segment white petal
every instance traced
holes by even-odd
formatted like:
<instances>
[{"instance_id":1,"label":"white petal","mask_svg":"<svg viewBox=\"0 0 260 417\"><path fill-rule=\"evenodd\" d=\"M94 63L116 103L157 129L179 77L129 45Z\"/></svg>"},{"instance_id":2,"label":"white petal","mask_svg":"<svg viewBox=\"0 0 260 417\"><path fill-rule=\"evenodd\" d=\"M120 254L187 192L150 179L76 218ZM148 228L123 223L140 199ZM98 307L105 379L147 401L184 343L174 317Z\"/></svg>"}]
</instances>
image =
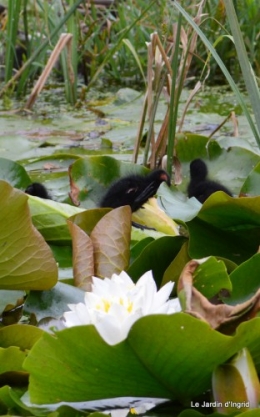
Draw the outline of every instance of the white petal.
<instances>
[{"instance_id":1,"label":"white petal","mask_svg":"<svg viewBox=\"0 0 260 417\"><path fill-rule=\"evenodd\" d=\"M90 324L91 322L90 316L88 311L83 303L80 303L76 305L69 305L69 307L74 311L66 312L64 313L65 323L66 327L70 327L85 324Z\"/></svg>"},{"instance_id":2,"label":"white petal","mask_svg":"<svg viewBox=\"0 0 260 417\"><path fill-rule=\"evenodd\" d=\"M169 307L168 314L176 313L182 311L181 305L179 299L180 298L176 298L169 300L168 305Z\"/></svg>"},{"instance_id":3,"label":"white petal","mask_svg":"<svg viewBox=\"0 0 260 417\"><path fill-rule=\"evenodd\" d=\"M161 307L169 298L174 286L174 282L171 282L171 281L167 283L156 293L154 300L154 303L152 307L153 309L153 311L157 311L157 309Z\"/></svg>"},{"instance_id":4,"label":"white petal","mask_svg":"<svg viewBox=\"0 0 260 417\"><path fill-rule=\"evenodd\" d=\"M127 334L128 333L124 332L124 328L116 322L115 318L107 315L107 316L103 318L104 319L100 321L95 324L95 326L100 335L105 341L107 343L110 345L114 345L119 343L126 338Z\"/></svg>"}]
</instances>

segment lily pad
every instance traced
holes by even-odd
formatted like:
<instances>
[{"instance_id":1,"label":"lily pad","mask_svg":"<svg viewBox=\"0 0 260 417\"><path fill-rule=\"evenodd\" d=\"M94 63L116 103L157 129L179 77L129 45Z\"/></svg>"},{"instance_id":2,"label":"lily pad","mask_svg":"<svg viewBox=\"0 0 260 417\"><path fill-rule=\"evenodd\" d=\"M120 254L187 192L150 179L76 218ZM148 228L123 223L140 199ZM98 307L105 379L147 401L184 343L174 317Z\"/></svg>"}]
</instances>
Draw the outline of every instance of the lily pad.
<instances>
[{"instance_id":1,"label":"lily pad","mask_svg":"<svg viewBox=\"0 0 260 417\"><path fill-rule=\"evenodd\" d=\"M25 189L31 182L30 178L23 166L19 164L8 159L2 158L0 158L0 179L8 182L14 187L22 189Z\"/></svg>"},{"instance_id":2,"label":"lily pad","mask_svg":"<svg viewBox=\"0 0 260 417\"><path fill-rule=\"evenodd\" d=\"M82 212L85 210L68 204L56 202L51 200L43 199L33 196L29 196L29 204L32 220L34 225L46 240L50 243L66 245L71 243L71 238L66 220L71 216Z\"/></svg>"},{"instance_id":3,"label":"lily pad","mask_svg":"<svg viewBox=\"0 0 260 417\"><path fill-rule=\"evenodd\" d=\"M259 288L260 254L258 253L237 267L230 275L230 279L232 283L233 289L230 297L222 299L227 303L234 305L245 301L253 296Z\"/></svg>"},{"instance_id":4,"label":"lily pad","mask_svg":"<svg viewBox=\"0 0 260 417\"><path fill-rule=\"evenodd\" d=\"M36 317L37 321L47 317L59 318L65 311L68 311L68 304L75 303L83 302L84 298L84 291L78 288L62 283L57 283L55 287L48 291L31 291L25 303L24 310L28 313L33 313Z\"/></svg>"},{"instance_id":5,"label":"lily pad","mask_svg":"<svg viewBox=\"0 0 260 417\"><path fill-rule=\"evenodd\" d=\"M258 196L260 195L260 163L258 163L250 173L246 179L240 191L241 195Z\"/></svg>"},{"instance_id":6,"label":"lily pad","mask_svg":"<svg viewBox=\"0 0 260 417\"><path fill-rule=\"evenodd\" d=\"M197 259L213 255L229 259L235 263L239 264L245 261L255 254L258 250L260 238L260 197L240 198L232 198L222 192L217 192L210 196L204 204L196 218L187 223L190 235L189 248L189 254L192 258Z\"/></svg>"},{"instance_id":7,"label":"lily pad","mask_svg":"<svg viewBox=\"0 0 260 417\"><path fill-rule=\"evenodd\" d=\"M242 348L251 344L259 345L260 318L256 318L240 325L235 336L225 336L210 328L208 324L183 313L178 313L171 315L161 315L149 316L139 319L133 326L126 340L115 346L109 346L101 338L93 326L77 326L57 332L54 336L46 334L35 344L24 363L24 367L30 374L29 392L31 397L31 401L37 404L44 403L53 403L63 401L83 401L107 398L130 396L170 398L185 402L209 389L211 385L211 377L213 369L218 365L223 363Z\"/></svg>"},{"instance_id":8,"label":"lily pad","mask_svg":"<svg viewBox=\"0 0 260 417\"><path fill-rule=\"evenodd\" d=\"M214 142L208 141L208 138L203 136L195 137L195 135L187 135L179 139L177 146L177 155L182 165L182 172L183 180L182 184L177 189L186 193L187 187L189 180L189 165L191 161L196 158L203 158L207 164L209 173L207 177L221 183L229 189L230 189L233 194L238 195L242 186L246 178L252 170L253 167L259 163L259 155L251 151L235 146L225 149L220 148L216 151L211 152L210 144Z\"/></svg>"},{"instance_id":9,"label":"lily pad","mask_svg":"<svg viewBox=\"0 0 260 417\"><path fill-rule=\"evenodd\" d=\"M29 209L27 202L28 198L23 192L12 188L6 181L0 181L1 206L0 217L0 251L1 259L0 288L5 289L28 290L35 289L39 290L48 289L55 285L58 275L57 266L50 249L42 237L32 224Z\"/></svg>"},{"instance_id":10,"label":"lily pad","mask_svg":"<svg viewBox=\"0 0 260 417\"><path fill-rule=\"evenodd\" d=\"M179 251L182 245L186 239L180 236L164 236L153 241L146 246L140 254L130 266L127 272L131 277L135 281L148 270L152 270L154 278L159 288L160 287L162 280L164 272L171 262L175 257Z\"/></svg>"}]
</instances>

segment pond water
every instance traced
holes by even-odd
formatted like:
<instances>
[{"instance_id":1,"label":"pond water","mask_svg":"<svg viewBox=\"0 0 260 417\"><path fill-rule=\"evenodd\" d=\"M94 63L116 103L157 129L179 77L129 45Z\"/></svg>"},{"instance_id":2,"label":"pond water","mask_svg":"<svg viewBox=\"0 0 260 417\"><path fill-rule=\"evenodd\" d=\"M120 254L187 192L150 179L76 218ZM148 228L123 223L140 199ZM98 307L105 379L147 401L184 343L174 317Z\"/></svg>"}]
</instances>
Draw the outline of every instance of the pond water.
<instances>
[{"instance_id":1,"label":"pond water","mask_svg":"<svg viewBox=\"0 0 260 417\"><path fill-rule=\"evenodd\" d=\"M119 89L116 93L100 92L90 93L85 102L81 102L79 107L74 109L65 103L63 87L54 87L43 92L34 107L32 112L19 112L18 108L23 104L10 100L7 107L6 101L0 101L0 121L1 125L0 140L0 156L27 164L27 169L34 174L36 169L46 171L44 164L35 166L32 161L36 158L47 157L53 157L59 154L109 154L121 159L131 161L132 157L132 152L140 118L143 101L143 93L129 88ZM224 148L236 144L258 151L256 144L245 117L241 114L241 110L234 95L226 87L220 88L208 88L196 96L190 106L185 118L183 130L205 135L209 135L233 111L237 114L239 137L233 137L234 125L230 119L215 136ZM158 131L164 118L166 107L165 101L161 99L156 116L155 130ZM183 90L180 103L179 114L181 116L189 91Z\"/></svg>"}]
</instances>

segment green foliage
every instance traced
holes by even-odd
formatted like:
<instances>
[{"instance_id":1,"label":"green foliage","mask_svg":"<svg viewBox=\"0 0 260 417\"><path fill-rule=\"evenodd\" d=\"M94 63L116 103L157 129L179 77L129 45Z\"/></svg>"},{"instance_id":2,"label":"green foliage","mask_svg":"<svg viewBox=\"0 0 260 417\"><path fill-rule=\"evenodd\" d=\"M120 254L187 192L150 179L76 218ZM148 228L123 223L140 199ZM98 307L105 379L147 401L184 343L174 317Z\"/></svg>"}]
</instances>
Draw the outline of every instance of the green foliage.
<instances>
[{"instance_id":1,"label":"green foliage","mask_svg":"<svg viewBox=\"0 0 260 417\"><path fill-rule=\"evenodd\" d=\"M178 313L171 316L154 316L144 317L134 324L126 340L113 347L107 345L100 337L92 326L76 327L57 332L55 337L45 333L40 341L34 346L24 364L25 368L31 375L29 388L32 400L36 403L51 403L63 400L80 401L94 399L130 396L171 398L181 401L187 401L211 387L211 373L216 366L224 362L243 347L259 343L258 333L260 329L260 322L259 318L241 325L235 336L225 336L211 329L209 325L182 313ZM45 373L41 371L45 363Z\"/></svg>"},{"instance_id":2,"label":"green foliage","mask_svg":"<svg viewBox=\"0 0 260 417\"><path fill-rule=\"evenodd\" d=\"M252 355L256 369L260 371L259 342L259 318L248 320L237 327L236 331L227 327L228 337L211 328L209 324L184 312L168 316L151 316L140 319L132 328L126 340L115 346L108 346L100 337L92 325L62 330L61 316L68 308L68 304L82 302L84 297L83 290L61 282L49 289L56 282L49 280L44 271L44 286L39 272L47 266L45 254L43 263L37 261L35 280L28 285L26 276L2 280L6 288L30 290L24 306L24 313L33 317L43 329L57 328L54 335L31 325L15 324L0 328L0 344L4 367L0 372L11 374L26 390L30 374L29 392L33 403L46 403L60 401L83 401L124 396L152 396L181 401L186 404L211 387L211 375L214 368L222 364L243 347L247 346ZM182 226L186 231L186 236L139 235L139 241L132 241L131 258L128 273L136 280L147 270L152 269L158 287L171 280L175 280L175 291L183 267L191 258L211 257L199 266L193 276L193 287L207 298L221 297L226 307L249 300L254 297L258 289L259 254L256 254L259 242L259 197L233 198L217 192L190 214L189 221L182 219ZM100 241L104 246L112 233L107 233L112 224L119 224L119 218L115 210L110 212L109 226L104 224L107 210L94 208L86 210L62 203L28 197L3 181L2 195L8 191L8 198L2 199L1 208L4 219L1 227L11 229L6 220L12 217L13 227L21 237L27 235L16 224L17 213L25 210L27 214L26 228L31 230L30 217L60 258L61 262L74 267L74 276L80 276L80 268L85 268L89 252L73 230L70 235L67 220L91 236L99 222L101 234ZM77 159L70 168L71 186L86 206L96 202L109 184L116 178L131 172L145 172L145 168L121 162L105 155ZM186 175L190 159L201 155L212 158L210 165L213 169L223 165L222 175L232 182L236 180L237 160L243 167L237 189L258 170L251 171L252 162L256 167L260 157L245 149L235 148L227 152L215 143L202 136L187 135L179 138L177 149ZM8 390L1 389L0 396L3 406L9 403L18 416L26 411L34 415L48 415L49 410L42 411L21 401L21 394L15 392L10 378ZM28 184L29 178L19 164L3 159L1 175L17 186L23 188ZM160 193L162 204L168 199L170 208L177 191L162 187ZM72 241L79 253L62 261L62 251L69 247ZM57 415L68 412L76 416L77 411L72 408L63 410L54 405ZM13 243L7 251L12 263L18 261L17 253L12 253ZM16 299L25 295L22 291L10 301L17 309ZM28 255L27 261L19 269L30 266L32 261ZM37 233L37 250L40 251L42 241ZM257 182L250 184L250 194L254 193ZM184 205L188 204L183 193L179 191ZM231 295L221 296L223 289ZM25 239L21 245L28 251ZM24 351L29 350L28 358ZM48 249L48 258L52 259ZM75 284L82 285L80 280Z\"/></svg>"},{"instance_id":3,"label":"green foliage","mask_svg":"<svg viewBox=\"0 0 260 417\"><path fill-rule=\"evenodd\" d=\"M26 195L20 191L13 189L6 181L0 181L0 190L2 199L0 217L1 232L0 237L1 268L0 277L0 287L3 289L18 289L29 290L34 289L39 290L48 289L55 285L57 281L57 267L54 259L48 246L42 237L32 224ZM6 254L7 250L8 256Z\"/></svg>"}]
</instances>

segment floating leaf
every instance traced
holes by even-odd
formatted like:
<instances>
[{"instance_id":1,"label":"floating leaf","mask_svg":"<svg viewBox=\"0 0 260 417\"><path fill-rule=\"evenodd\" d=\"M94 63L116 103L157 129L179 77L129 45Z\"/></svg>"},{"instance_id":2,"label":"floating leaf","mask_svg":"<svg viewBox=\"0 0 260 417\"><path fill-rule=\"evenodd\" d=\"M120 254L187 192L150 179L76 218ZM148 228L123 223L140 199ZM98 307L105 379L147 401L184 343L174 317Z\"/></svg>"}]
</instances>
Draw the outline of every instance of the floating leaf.
<instances>
[{"instance_id":1,"label":"floating leaf","mask_svg":"<svg viewBox=\"0 0 260 417\"><path fill-rule=\"evenodd\" d=\"M7 181L9 183L14 187L22 189L25 189L31 182L30 178L23 166L11 160L3 158L0 158L0 179L3 180Z\"/></svg>"},{"instance_id":2,"label":"floating leaf","mask_svg":"<svg viewBox=\"0 0 260 417\"><path fill-rule=\"evenodd\" d=\"M162 186L158 191L158 197L159 203L165 211L171 218L179 220L186 222L192 219L197 215L201 208L201 203L197 199L193 197L189 199L182 193L175 190L173 191L165 187L162 193Z\"/></svg>"},{"instance_id":3,"label":"floating leaf","mask_svg":"<svg viewBox=\"0 0 260 417\"><path fill-rule=\"evenodd\" d=\"M211 385L211 375L215 367L225 362L242 348L250 344L259 346L260 318L255 319L240 325L236 335L232 337L223 335L211 328L207 323L183 313L179 313L171 315L159 315L149 316L139 319L133 326L126 340L115 346L109 346L101 338L93 326L77 326L57 332L54 336L46 334L35 344L24 363L24 367L30 374L29 392L33 403L53 403L61 401L84 401L125 396L169 398L181 401L187 401L209 389Z\"/></svg>"},{"instance_id":4,"label":"floating leaf","mask_svg":"<svg viewBox=\"0 0 260 417\"><path fill-rule=\"evenodd\" d=\"M50 200L38 198L39 197L29 196L29 203L32 220L34 225L48 242L52 243L63 244L67 244L71 242L71 238L66 220L69 217L82 212L85 209L78 208L64 203L60 203Z\"/></svg>"},{"instance_id":5,"label":"floating leaf","mask_svg":"<svg viewBox=\"0 0 260 417\"><path fill-rule=\"evenodd\" d=\"M57 266L50 249L42 237L32 224L28 207L27 202L28 197L22 192L13 188L6 182L0 181L1 208L0 215L0 253L1 257L0 266L0 287L3 289L16 289L29 290L34 289L41 290L51 288L58 280Z\"/></svg>"},{"instance_id":6,"label":"floating leaf","mask_svg":"<svg viewBox=\"0 0 260 417\"><path fill-rule=\"evenodd\" d=\"M198 265L194 274L193 279L193 284L203 295L209 299L216 295L223 289L230 291L232 290L232 285L227 272L225 264L222 260L218 260L214 257L209 257L208 259Z\"/></svg>"},{"instance_id":7,"label":"floating leaf","mask_svg":"<svg viewBox=\"0 0 260 417\"><path fill-rule=\"evenodd\" d=\"M152 270L154 278L159 288L160 287L164 273L166 269L175 257L179 251L182 245L186 239L180 236L164 236L153 241L144 248L140 254L130 266L127 272L131 277L135 281L148 270Z\"/></svg>"},{"instance_id":8,"label":"floating leaf","mask_svg":"<svg viewBox=\"0 0 260 417\"><path fill-rule=\"evenodd\" d=\"M246 179L239 193L243 196L247 195L252 196L259 196L260 194L260 163L258 163L250 173Z\"/></svg>"},{"instance_id":9,"label":"floating leaf","mask_svg":"<svg viewBox=\"0 0 260 417\"><path fill-rule=\"evenodd\" d=\"M259 288L259 280L260 258L260 254L258 253L237 267L230 275L230 279L232 283L233 288L232 292L230 296L224 299L226 303L234 305L242 302L252 297L256 292Z\"/></svg>"},{"instance_id":10,"label":"floating leaf","mask_svg":"<svg viewBox=\"0 0 260 417\"><path fill-rule=\"evenodd\" d=\"M31 291L29 295L26 300L24 308L25 312L29 313L33 313L38 321L47 317L59 318L65 311L68 311L68 304L75 303L83 302L85 293L81 289L59 282L55 287L48 291Z\"/></svg>"},{"instance_id":11,"label":"floating leaf","mask_svg":"<svg viewBox=\"0 0 260 417\"><path fill-rule=\"evenodd\" d=\"M196 218L187 223L190 235L189 248L189 255L193 258L197 259L209 256L217 256L229 259L238 264L242 263L256 253L258 249L260 238L260 197L240 198L232 198L222 192L217 192L210 196L203 205Z\"/></svg>"},{"instance_id":12,"label":"floating leaf","mask_svg":"<svg viewBox=\"0 0 260 417\"><path fill-rule=\"evenodd\" d=\"M178 253L171 263L169 265L165 271L163 276L162 285L170 281L177 283L181 274L182 271L186 264L190 259L189 255L188 254L188 241L185 241L181 247ZM174 286L174 292L176 295L176 286Z\"/></svg>"},{"instance_id":13,"label":"floating leaf","mask_svg":"<svg viewBox=\"0 0 260 417\"><path fill-rule=\"evenodd\" d=\"M11 346L16 346L25 351L31 349L35 342L40 338L42 334L42 330L34 326L23 324L24 325L18 324L7 326L0 328L0 346L5 348Z\"/></svg>"}]
</instances>

